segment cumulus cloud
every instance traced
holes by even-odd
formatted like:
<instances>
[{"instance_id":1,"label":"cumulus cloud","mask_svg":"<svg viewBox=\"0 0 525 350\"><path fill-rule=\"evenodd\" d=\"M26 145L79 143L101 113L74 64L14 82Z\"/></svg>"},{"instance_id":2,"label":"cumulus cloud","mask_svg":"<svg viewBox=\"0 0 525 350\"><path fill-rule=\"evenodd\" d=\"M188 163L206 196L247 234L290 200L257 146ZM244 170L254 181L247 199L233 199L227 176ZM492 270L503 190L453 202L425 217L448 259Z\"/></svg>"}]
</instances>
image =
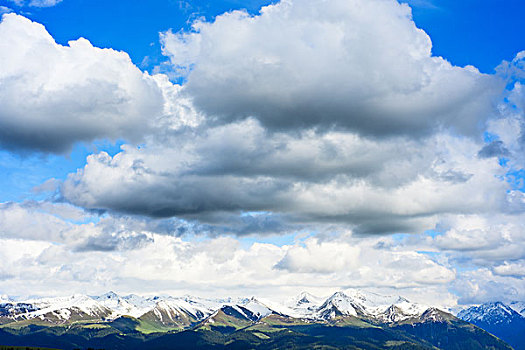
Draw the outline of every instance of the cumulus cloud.
<instances>
[{"instance_id":1,"label":"cumulus cloud","mask_svg":"<svg viewBox=\"0 0 525 350\"><path fill-rule=\"evenodd\" d=\"M458 269L455 277L449 284L450 291L457 295L459 304L473 304L491 301L504 301L523 300L525 296L522 292L525 261L525 230L523 214L506 215L502 214L489 213L481 215L449 215L442 217L434 232L430 235L406 236L393 245L389 245L386 249L394 250L427 252L440 264L449 268Z\"/></svg>"},{"instance_id":2,"label":"cumulus cloud","mask_svg":"<svg viewBox=\"0 0 525 350\"><path fill-rule=\"evenodd\" d=\"M160 77L153 77L135 67L126 53L113 50L95 48L84 38L69 42L67 47L56 43L43 26L16 14L4 14L0 26L0 103L2 107L0 114L0 145L5 148L35 150L46 152L65 152L76 142L106 138L139 141L152 126L154 120L164 117L164 99L162 89L159 85Z\"/></svg>"},{"instance_id":3,"label":"cumulus cloud","mask_svg":"<svg viewBox=\"0 0 525 350\"><path fill-rule=\"evenodd\" d=\"M443 134L421 141L416 141L404 138L387 141L370 140L351 133L332 132L321 134L306 132L298 136L282 133L269 134L256 120L248 120L181 136L169 144L149 144L139 149L127 146L114 157L101 153L89 156L85 167L70 175L61 188L62 195L71 202L82 207L161 217L173 216L212 223L224 215L228 217L246 212L271 212L281 217L279 221L294 223L349 223L356 231L369 233L416 232L434 227L438 215L449 213L477 213L504 209L508 204L508 184L494 175L503 175L504 171L495 159L476 157L480 146L474 141Z\"/></svg>"},{"instance_id":4,"label":"cumulus cloud","mask_svg":"<svg viewBox=\"0 0 525 350\"><path fill-rule=\"evenodd\" d=\"M74 225L46 210L40 206L33 203L2 203L0 206L0 222L2 222L0 229L0 237L17 238L47 241L64 242L71 240L75 240L73 233ZM60 208L66 210L69 208Z\"/></svg>"},{"instance_id":5,"label":"cumulus cloud","mask_svg":"<svg viewBox=\"0 0 525 350\"><path fill-rule=\"evenodd\" d=\"M452 216L446 220L442 220L441 224L450 227L445 232L433 238L431 244L441 251L449 253L450 258L457 262L484 267L503 266L513 266L525 257L525 235L524 214L510 215L493 214L479 215L462 215Z\"/></svg>"},{"instance_id":6,"label":"cumulus cloud","mask_svg":"<svg viewBox=\"0 0 525 350\"><path fill-rule=\"evenodd\" d=\"M520 260L522 261L514 262L504 262L503 264L495 266L493 269L493 272L498 275L503 276L509 276L514 277L521 278L525 277L525 260Z\"/></svg>"},{"instance_id":7,"label":"cumulus cloud","mask_svg":"<svg viewBox=\"0 0 525 350\"><path fill-rule=\"evenodd\" d=\"M522 111L510 106L508 101L500 103L498 117L490 120L487 129L493 140L486 143L441 129L423 138L414 138L404 135L381 139L346 130L331 130L299 129L292 132L269 130L259 118L250 118L219 125L208 125L209 117L202 116L192 129L186 129L175 138L165 138L160 142L152 138L140 149L123 145L122 152L112 157L105 153L91 155L85 167L70 175L61 187L61 193L68 201L85 208L161 217L174 216L207 224L225 222L245 212L267 212L276 214L280 222L264 226L265 230L284 231L278 226L284 223L294 227L298 224L345 224L357 233L421 232L436 226L445 215L485 215L489 213L519 214L523 212L525 200L521 192L514 190L508 178L510 170L519 163ZM469 251L470 238L478 231L465 230L458 233L466 242L446 241L453 232L442 238L441 249L448 249L448 244L456 244ZM509 166L502 165L496 157L510 157ZM508 95L518 95L520 91L515 84ZM490 244L481 239L474 244ZM519 66L519 60L513 60L513 67ZM235 233L234 228L221 231Z\"/></svg>"},{"instance_id":8,"label":"cumulus cloud","mask_svg":"<svg viewBox=\"0 0 525 350\"><path fill-rule=\"evenodd\" d=\"M276 268L295 272L304 272L331 273L355 268L357 264L360 251L358 247L353 247L335 242L319 242L316 240L310 240L303 246L300 245L288 250L285 256L276 266Z\"/></svg>"},{"instance_id":9,"label":"cumulus cloud","mask_svg":"<svg viewBox=\"0 0 525 350\"><path fill-rule=\"evenodd\" d=\"M143 220L135 220L127 218L109 217L99 219L88 214L82 210L67 204L28 201L21 203L0 203L0 239L21 239L27 241L49 242L53 244L67 245L70 249L82 251L110 251L135 249L151 242L149 235L156 227Z\"/></svg>"},{"instance_id":10,"label":"cumulus cloud","mask_svg":"<svg viewBox=\"0 0 525 350\"><path fill-rule=\"evenodd\" d=\"M166 219L160 220L107 216L95 223L90 217L82 217L67 205L42 202L28 202L24 204L4 204L0 209L0 219L5 224L0 236L0 257L7 272L1 292L11 294L38 293L53 293L64 294L64 290L95 294L111 289L118 283L120 290L147 293L188 293L208 295L209 286L213 286L214 293L241 295L293 295L304 289L326 294L342 288L360 288L389 293L400 293L394 290L403 289L402 294L419 301L442 305L448 286L452 285L462 303L518 298L523 271L523 252L516 256L514 250L523 240L523 230L513 228L520 220L506 227L494 227L493 231L472 237L472 241L488 236L494 236L486 246L465 250L465 241L455 247L451 244L446 248L442 240L412 243L390 236L357 237L348 232L343 234L324 234L305 237L297 236L294 244L254 243L247 244L240 239L229 236L210 237L197 240L188 239L194 232L180 236L174 223L169 224ZM489 223L484 219L470 216L451 224L458 230L481 230ZM455 250L468 259L469 272L457 273L454 267L462 265L449 253ZM431 254L423 253L430 246L442 248ZM446 306L454 306L455 298L449 295ZM497 251L494 255L484 255L482 250L486 252ZM453 234L447 233L449 240L456 238ZM477 264L478 268L472 269L472 263Z\"/></svg>"},{"instance_id":11,"label":"cumulus cloud","mask_svg":"<svg viewBox=\"0 0 525 350\"><path fill-rule=\"evenodd\" d=\"M323 129L336 126L379 137L387 135L418 135L431 133L437 128L452 128L471 135L478 132L482 121L491 115L491 104L501 91L503 82L493 76L480 74L475 67L455 67L444 59L431 54L431 40L423 30L417 28L412 19L410 6L391 0L341 0L325 2L310 0L287 0L263 8L258 15L252 16L242 11L235 11L218 16L213 22L196 21L189 32L165 32L161 36L164 51L178 72L187 79L184 89L199 109L222 122L229 122L251 116L258 118L265 127L276 130L316 127Z\"/></svg>"},{"instance_id":12,"label":"cumulus cloud","mask_svg":"<svg viewBox=\"0 0 525 350\"><path fill-rule=\"evenodd\" d=\"M461 304L477 304L486 302L497 301L507 302L525 299L525 279L521 278L511 278L495 274L487 268L464 272L453 284L454 291L461 297L457 300Z\"/></svg>"}]
</instances>

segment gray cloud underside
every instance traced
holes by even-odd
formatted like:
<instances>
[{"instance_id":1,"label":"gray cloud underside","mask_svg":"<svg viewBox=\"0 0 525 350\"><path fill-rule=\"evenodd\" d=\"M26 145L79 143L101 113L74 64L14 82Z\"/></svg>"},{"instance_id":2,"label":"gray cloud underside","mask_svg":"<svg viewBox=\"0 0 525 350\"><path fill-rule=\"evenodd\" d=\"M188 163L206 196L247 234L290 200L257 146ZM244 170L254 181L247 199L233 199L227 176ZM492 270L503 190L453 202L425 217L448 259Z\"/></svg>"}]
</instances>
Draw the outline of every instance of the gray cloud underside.
<instances>
[{"instance_id":1,"label":"gray cloud underside","mask_svg":"<svg viewBox=\"0 0 525 350\"><path fill-rule=\"evenodd\" d=\"M71 175L61 186L61 193L68 201L89 209L101 209L160 217L176 216L211 224L218 218L251 211L280 213L284 221L292 223L347 223L360 232L413 232L424 227L431 228L437 215L448 213L475 213L503 209L508 202L506 191L507 185L492 175L503 172L496 159L476 157L481 146L473 141L461 140L461 149L455 148L453 136L441 135L418 141L403 138L387 141L376 141L345 133L323 133L307 132L298 137L282 134L269 135L257 121L250 120L209 129L204 133L182 135L171 144L153 145L138 149L127 146L113 158L104 153L90 156L86 167Z\"/></svg>"}]
</instances>

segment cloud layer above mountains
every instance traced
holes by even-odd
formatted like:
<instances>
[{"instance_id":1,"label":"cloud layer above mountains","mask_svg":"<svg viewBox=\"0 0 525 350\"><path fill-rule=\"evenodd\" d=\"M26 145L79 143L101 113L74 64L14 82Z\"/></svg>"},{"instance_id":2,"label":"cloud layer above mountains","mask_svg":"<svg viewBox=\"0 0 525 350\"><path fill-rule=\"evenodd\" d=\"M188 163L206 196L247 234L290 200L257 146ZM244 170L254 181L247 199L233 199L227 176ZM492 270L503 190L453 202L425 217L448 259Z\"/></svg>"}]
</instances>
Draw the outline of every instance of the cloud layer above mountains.
<instances>
[{"instance_id":1,"label":"cloud layer above mountains","mask_svg":"<svg viewBox=\"0 0 525 350\"><path fill-rule=\"evenodd\" d=\"M106 217L95 224L89 221L89 216L68 205L30 202L0 206L0 219L6 223L0 231L2 270L6 272L2 280L2 292L13 295L28 294L63 294L64 287L68 291L89 291L97 293L110 289L148 293L172 292L177 294L190 293L206 296L259 294L275 296L290 295L304 289L326 294L343 287L363 287L385 290L392 288L407 288L406 295L413 295L409 289L425 288L431 293L430 298L446 297L448 302L452 301L445 288L445 284L455 279L455 271L436 262L424 254L401 248L390 249L395 240L389 237L354 238L350 235L321 239L317 237L308 237L282 245L265 242L246 242L232 237L220 236L203 240L189 240L170 231L164 231L152 221L138 218ZM85 223L72 225L71 220Z\"/></svg>"},{"instance_id":2,"label":"cloud layer above mountains","mask_svg":"<svg viewBox=\"0 0 525 350\"><path fill-rule=\"evenodd\" d=\"M124 52L93 47L87 39L71 40L67 46L57 44L42 25L15 14L4 14L0 27L0 146L15 153L68 153L74 145L99 140L123 140L120 151L112 155L100 150L88 156L85 165L58 183L53 201L0 203L0 241L12 250L24 242L29 246L26 256L0 249L10 274L5 274L6 289L17 290L29 277L43 274L59 288L70 284L79 290L92 283L102 292L118 281L130 291L150 284L160 290L206 289L211 285L228 290L250 290L266 286L294 294L297 288L324 291L337 287L407 288L409 294L424 290L437 300L451 288L468 303L492 298L498 289L525 299L522 291L525 261L524 194L520 172L523 166L524 53L501 65L495 75L482 74L474 67L457 67L432 54L431 38L413 23L409 6L390 0L359 0L343 1L283 0L253 16L241 11L225 13L211 22L197 21L189 32L164 32L160 38L174 75L184 83L174 84L164 75L141 72ZM40 288L37 280L28 287Z\"/></svg>"}]
</instances>

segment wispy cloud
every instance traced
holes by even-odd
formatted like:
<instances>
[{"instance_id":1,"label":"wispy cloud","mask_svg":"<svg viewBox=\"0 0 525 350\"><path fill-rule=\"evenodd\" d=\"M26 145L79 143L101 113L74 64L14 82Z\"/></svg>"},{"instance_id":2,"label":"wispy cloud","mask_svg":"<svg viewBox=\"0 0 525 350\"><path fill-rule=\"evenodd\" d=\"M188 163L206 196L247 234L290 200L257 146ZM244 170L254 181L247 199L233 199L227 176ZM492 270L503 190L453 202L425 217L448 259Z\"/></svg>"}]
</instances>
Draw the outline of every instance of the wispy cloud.
<instances>
[{"instance_id":1,"label":"wispy cloud","mask_svg":"<svg viewBox=\"0 0 525 350\"><path fill-rule=\"evenodd\" d=\"M56 5L62 2L64 0L8 0L12 2L17 6L21 6L40 7L51 7Z\"/></svg>"}]
</instances>

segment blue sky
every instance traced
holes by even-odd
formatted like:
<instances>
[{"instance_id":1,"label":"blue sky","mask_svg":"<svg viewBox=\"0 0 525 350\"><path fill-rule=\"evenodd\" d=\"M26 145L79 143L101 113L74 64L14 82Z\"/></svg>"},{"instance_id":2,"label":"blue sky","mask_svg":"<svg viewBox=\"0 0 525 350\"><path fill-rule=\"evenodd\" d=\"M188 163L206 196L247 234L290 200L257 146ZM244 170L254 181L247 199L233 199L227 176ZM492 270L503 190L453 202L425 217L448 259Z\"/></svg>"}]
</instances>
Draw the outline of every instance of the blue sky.
<instances>
[{"instance_id":1,"label":"blue sky","mask_svg":"<svg viewBox=\"0 0 525 350\"><path fill-rule=\"evenodd\" d=\"M9 12L0 23L0 219L0 257L7 260L1 269L13 269L0 293L23 294L31 287L39 294L52 291L49 286L93 294L111 289L118 280L124 292L150 292L157 282L170 292L203 291L204 280L224 293L243 294L276 283L275 294L289 294L306 288L321 293L353 284L366 288L396 290L452 304L525 297L524 133L524 2L517 0L410 0L413 23L405 6L394 0L329 0L322 6L314 0L272 1L135 1L69 0L50 2L0 0L1 12ZM498 295L478 291L495 283L510 293ZM23 258L11 253L19 243L27 246L29 256ZM174 277L164 283L154 267L161 265ZM46 273L43 281L27 283L24 276ZM245 9L251 16L227 13L237 9ZM140 256L156 256L159 260L140 261ZM261 13L261 6L275 4Z\"/></svg>"},{"instance_id":2,"label":"blue sky","mask_svg":"<svg viewBox=\"0 0 525 350\"><path fill-rule=\"evenodd\" d=\"M511 60L515 55L525 45L525 40L521 34L525 21L522 15L523 3L518 0L512 0L502 3L494 0L468 1L437 0L433 2L433 6L417 5L418 1L414 1L414 17L417 24L429 34L433 41L433 54L445 57L455 64L461 66L470 64L475 66L484 72L491 73L496 66L503 60Z\"/></svg>"}]
</instances>

